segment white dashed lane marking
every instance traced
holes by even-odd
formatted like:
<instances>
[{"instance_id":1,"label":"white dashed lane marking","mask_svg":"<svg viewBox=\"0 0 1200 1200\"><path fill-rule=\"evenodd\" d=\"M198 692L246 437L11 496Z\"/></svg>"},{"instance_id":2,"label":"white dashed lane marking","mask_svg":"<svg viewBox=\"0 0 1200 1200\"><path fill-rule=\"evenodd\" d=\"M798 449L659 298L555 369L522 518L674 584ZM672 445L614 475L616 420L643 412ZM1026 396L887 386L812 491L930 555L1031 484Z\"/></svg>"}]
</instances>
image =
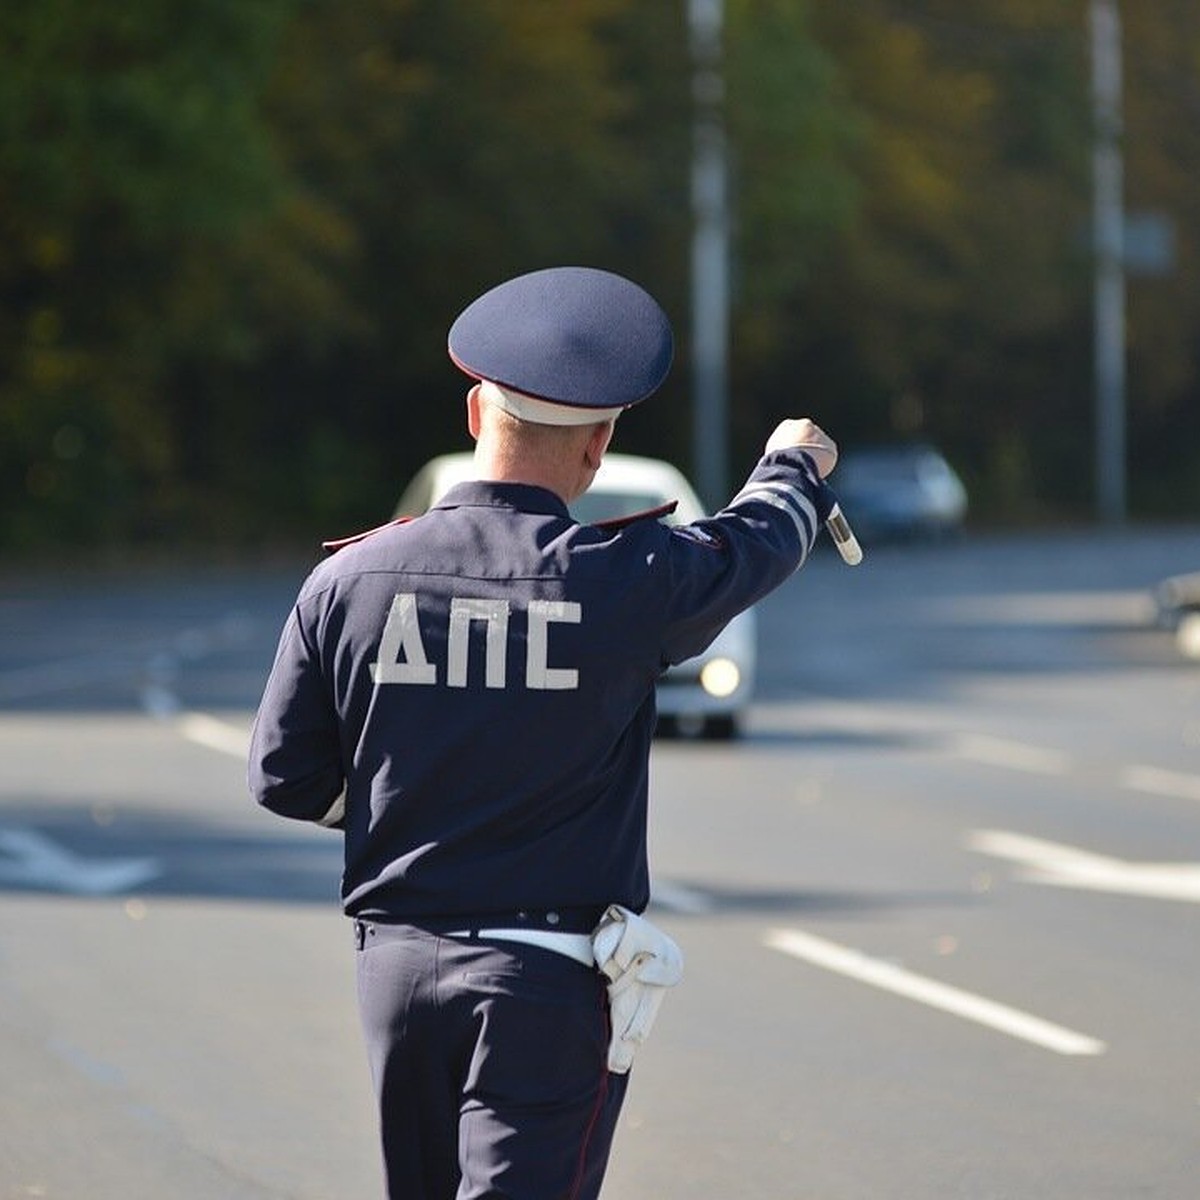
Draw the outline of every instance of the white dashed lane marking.
<instances>
[{"instance_id":1,"label":"white dashed lane marking","mask_svg":"<svg viewBox=\"0 0 1200 1200\"><path fill-rule=\"evenodd\" d=\"M985 765L1054 777L1063 777L1084 771L1084 765L1061 751L981 734L960 734L951 739L949 749L956 757ZM1200 803L1200 775L1170 770L1153 766L1136 764L1118 767L1114 773L1115 782L1123 789L1170 799L1181 799Z\"/></svg>"},{"instance_id":2,"label":"white dashed lane marking","mask_svg":"<svg viewBox=\"0 0 1200 1200\"><path fill-rule=\"evenodd\" d=\"M879 989L964 1019L1061 1055L1092 1056L1103 1054L1107 1048L1104 1042L1033 1015L961 989L924 977L882 960L871 958L857 951L795 929L775 929L765 935L763 944L784 954Z\"/></svg>"},{"instance_id":3,"label":"white dashed lane marking","mask_svg":"<svg viewBox=\"0 0 1200 1200\"><path fill-rule=\"evenodd\" d=\"M965 734L956 736L951 744L951 752L958 757L978 763L1036 774L1059 776L1069 773L1072 764L1069 756L1059 751L1032 746L1019 742L978 734Z\"/></svg>"},{"instance_id":4,"label":"white dashed lane marking","mask_svg":"<svg viewBox=\"0 0 1200 1200\"><path fill-rule=\"evenodd\" d=\"M1127 789L1154 795L1200 802L1200 775L1181 773L1150 766L1134 765L1124 769L1119 776L1120 783Z\"/></svg>"},{"instance_id":5,"label":"white dashed lane marking","mask_svg":"<svg viewBox=\"0 0 1200 1200\"><path fill-rule=\"evenodd\" d=\"M1018 878L1031 883L1159 899L1200 903L1200 863L1137 863L1093 853L1067 845L1006 831L982 830L968 835L967 846L974 851L1018 864L1022 869Z\"/></svg>"},{"instance_id":6,"label":"white dashed lane marking","mask_svg":"<svg viewBox=\"0 0 1200 1200\"><path fill-rule=\"evenodd\" d=\"M176 717L176 725L179 731L186 739L220 753L245 761L249 755L250 735L249 730L198 712L189 712Z\"/></svg>"}]
</instances>

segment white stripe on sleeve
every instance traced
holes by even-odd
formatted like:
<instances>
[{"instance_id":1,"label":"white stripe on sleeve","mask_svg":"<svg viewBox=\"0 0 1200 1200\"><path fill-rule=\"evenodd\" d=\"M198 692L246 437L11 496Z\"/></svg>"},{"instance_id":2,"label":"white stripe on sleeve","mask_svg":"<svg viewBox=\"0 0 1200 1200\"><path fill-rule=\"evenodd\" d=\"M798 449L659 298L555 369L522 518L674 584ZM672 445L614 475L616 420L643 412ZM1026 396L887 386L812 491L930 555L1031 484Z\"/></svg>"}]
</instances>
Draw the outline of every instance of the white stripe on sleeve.
<instances>
[{"instance_id":1,"label":"white stripe on sleeve","mask_svg":"<svg viewBox=\"0 0 1200 1200\"><path fill-rule=\"evenodd\" d=\"M787 513L797 528L806 555L815 538L818 525L816 508L803 492L789 484L779 481L753 482L737 494L726 508L733 509L745 502L759 502L771 505Z\"/></svg>"}]
</instances>

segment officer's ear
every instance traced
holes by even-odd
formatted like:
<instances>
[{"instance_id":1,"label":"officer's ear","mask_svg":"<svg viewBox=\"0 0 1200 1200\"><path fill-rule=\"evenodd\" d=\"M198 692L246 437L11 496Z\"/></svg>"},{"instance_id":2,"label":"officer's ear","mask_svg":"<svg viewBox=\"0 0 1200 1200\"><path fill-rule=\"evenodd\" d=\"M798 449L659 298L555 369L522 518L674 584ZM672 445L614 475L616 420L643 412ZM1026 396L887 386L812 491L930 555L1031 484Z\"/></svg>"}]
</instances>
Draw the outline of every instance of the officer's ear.
<instances>
[{"instance_id":1,"label":"officer's ear","mask_svg":"<svg viewBox=\"0 0 1200 1200\"><path fill-rule=\"evenodd\" d=\"M615 423L611 421L598 423L593 427L585 448L585 461L590 470L594 471L598 469L613 435Z\"/></svg>"},{"instance_id":2,"label":"officer's ear","mask_svg":"<svg viewBox=\"0 0 1200 1200\"><path fill-rule=\"evenodd\" d=\"M481 410L480 389L478 383L470 388L467 394L467 422L469 433L474 440L478 440L481 428Z\"/></svg>"}]
</instances>

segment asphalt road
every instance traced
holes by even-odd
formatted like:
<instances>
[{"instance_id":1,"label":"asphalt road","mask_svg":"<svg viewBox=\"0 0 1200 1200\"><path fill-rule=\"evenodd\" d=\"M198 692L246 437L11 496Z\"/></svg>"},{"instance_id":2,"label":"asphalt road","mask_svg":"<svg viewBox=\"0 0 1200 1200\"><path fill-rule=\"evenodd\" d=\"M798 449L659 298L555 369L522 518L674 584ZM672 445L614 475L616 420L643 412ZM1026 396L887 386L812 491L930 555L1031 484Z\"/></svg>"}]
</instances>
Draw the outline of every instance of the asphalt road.
<instances>
[{"instance_id":1,"label":"asphalt road","mask_svg":"<svg viewBox=\"0 0 1200 1200\"><path fill-rule=\"evenodd\" d=\"M968 540L947 547L873 548L857 570L824 553L760 608L760 696L737 743L656 743L652 839L657 917L684 947L688 970L637 1063L605 1194L608 1200L691 1198L814 1200L1194 1198L1200 1191L1200 908L1200 670L1149 625L1148 588L1163 575L1200 565L1200 528ZM0 577L0 1199L355 1200L380 1194L369 1085L355 1019L350 932L337 912L338 838L262 815L246 799L241 756L253 707L303 567Z\"/></svg>"}]
</instances>

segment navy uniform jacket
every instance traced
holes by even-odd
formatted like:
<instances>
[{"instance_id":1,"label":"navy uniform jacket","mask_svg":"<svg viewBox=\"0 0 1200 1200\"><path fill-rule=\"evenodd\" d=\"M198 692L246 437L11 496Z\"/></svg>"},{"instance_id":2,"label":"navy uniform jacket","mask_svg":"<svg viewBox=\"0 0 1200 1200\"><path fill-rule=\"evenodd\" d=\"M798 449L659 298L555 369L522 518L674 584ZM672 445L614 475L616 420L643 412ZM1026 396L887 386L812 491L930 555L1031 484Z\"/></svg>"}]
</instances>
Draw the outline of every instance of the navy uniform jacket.
<instances>
[{"instance_id":1,"label":"navy uniform jacket","mask_svg":"<svg viewBox=\"0 0 1200 1200\"><path fill-rule=\"evenodd\" d=\"M732 617L781 583L803 562L816 536L822 490L800 452L786 450L764 457L734 500L716 516L683 528L644 518L617 528L576 524L557 495L536 486L487 482L460 484L423 517L372 534L326 559L307 579L284 629L253 732L248 781L258 802L279 815L345 829L344 907L350 915L418 921L422 916L486 918L533 908L601 910L613 902L641 912L649 900L646 829L649 748L655 723L655 682L665 667L701 652Z\"/></svg>"}]
</instances>

